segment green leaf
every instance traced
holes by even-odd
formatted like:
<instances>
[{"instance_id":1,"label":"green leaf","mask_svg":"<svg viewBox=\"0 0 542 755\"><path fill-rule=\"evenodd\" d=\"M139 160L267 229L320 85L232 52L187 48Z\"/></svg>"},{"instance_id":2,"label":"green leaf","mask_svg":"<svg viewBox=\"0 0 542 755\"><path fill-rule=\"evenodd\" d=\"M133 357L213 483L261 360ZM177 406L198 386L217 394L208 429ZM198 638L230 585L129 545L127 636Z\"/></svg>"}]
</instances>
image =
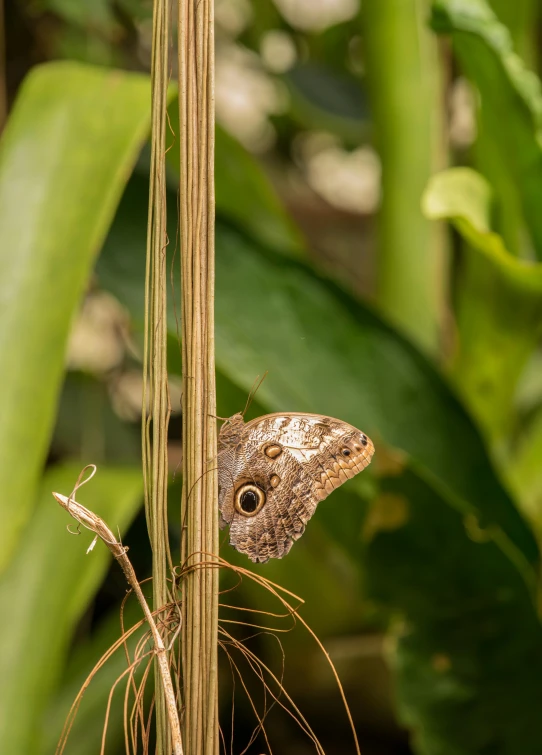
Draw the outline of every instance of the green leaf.
<instances>
[{"instance_id":1,"label":"green leaf","mask_svg":"<svg viewBox=\"0 0 542 755\"><path fill-rule=\"evenodd\" d=\"M500 236L490 230L491 204L491 190L484 178L469 168L453 168L436 175L430 181L422 201L425 215L436 220L449 220L465 239L471 255L477 252L476 259L467 259L467 271L463 270L457 296L459 343L452 370L454 379L483 428L494 441L502 440L510 430L513 417L513 401L518 381L542 331L542 264L528 263L509 254Z\"/></svg>"},{"instance_id":2,"label":"green leaf","mask_svg":"<svg viewBox=\"0 0 542 755\"><path fill-rule=\"evenodd\" d=\"M108 0L41 0L40 4L42 9L58 15L68 24L72 24L80 27L85 30L100 30L103 34L115 30L115 21L111 6Z\"/></svg>"},{"instance_id":3,"label":"green leaf","mask_svg":"<svg viewBox=\"0 0 542 755\"><path fill-rule=\"evenodd\" d=\"M462 68L479 89L481 101L480 120L481 131L491 150L492 171L499 177L499 184L504 183L506 190L517 194L538 258L542 260L542 216L540 209L542 198L542 152L541 148L542 126L542 95L540 82L534 73L527 71L513 50L509 32L497 19L485 0L434 0L432 21L433 27L438 32L451 34L455 50Z\"/></svg>"},{"instance_id":4,"label":"green leaf","mask_svg":"<svg viewBox=\"0 0 542 755\"><path fill-rule=\"evenodd\" d=\"M509 278L525 288L537 291L542 289L542 265L532 264L515 258L507 251L501 238L497 233L492 232L490 227L492 192L488 182L477 172L469 168L452 168L434 175L430 180L422 198L422 208L427 216L436 220L451 220L469 243L481 252Z\"/></svg>"},{"instance_id":5,"label":"green leaf","mask_svg":"<svg viewBox=\"0 0 542 755\"><path fill-rule=\"evenodd\" d=\"M44 733L39 755L49 755L54 752L70 709L92 669L98 661L121 636L120 610L117 606L101 623L85 641L78 642L69 661L61 682L48 707L44 720ZM100 749L109 695L115 684L128 667L124 645L113 654L92 679L84 694L70 733L67 751L72 755L95 755ZM115 687L107 729L107 746L113 752L122 751L124 736L124 694L128 677L124 677ZM125 605L123 615L124 629L128 630L144 616L133 594ZM135 645L149 629L145 622L127 642L133 659ZM150 657L146 657L134 674L137 683L140 679ZM153 673L146 684L145 698L147 702L153 687Z\"/></svg>"},{"instance_id":6,"label":"green leaf","mask_svg":"<svg viewBox=\"0 0 542 755\"><path fill-rule=\"evenodd\" d=\"M0 601L7 615L0 628L0 752L31 754L39 751L42 728L40 722L63 667L73 630L104 577L111 560L109 552L103 543L97 543L95 549L87 555L86 550L92 539L92 535L83 529L81 537L73 537L66 531L67 525L74 527L74 521L58 504L51 495L52 491L70 494L81 467L70 466L52 469L46 473L41 483L36 512L25 532L15 556L0 581ZM121 535L141 504L142 480L139 469L99 469L95 478L78 493L78 500L103 518L113 531L120 529Z\"/></svg>"},{"instance_id":7,"label":"green leaf","mask_svg":"<svg viewBox=\"0 0 542 755\"><path fill-rule=\"evenodd\" d=\"M406 341L365 306L303 264L259 247L232 229L220 224L217 229L216 352L218 369L248 393L257 375L270 371L258 394L259 401L272 410L309 411L340 417L372 435L378 450L383 443L404 450L465 504L477 512L484 526L490 522L500 525L529 562L538 561L536 542L494 472L479 434L460 403L430 363ZM131 180L96 270L102 286L117 296L133 314L136 322L141 322L143 307L141 282L144 274L144 214L146 183L140 179ZM170 197L171 239L176 223L174 195ZM171 309L169 317L170 332L176 333L175 313Z\"/></svg>"},{"instance_id":8,"label":"green leaf","mask_svg":"<svg viewBox=\"0 0 542 755\"><path fill-rule=\"evenodd\" d=\"M149 129L150 91L147 77L68 63L55 63L33 69L23 84L0 145L0 246L4 252L0 257L0 346L2 411L0 415L0 519L0 570L6 565L29 516L50 439L63 372L68 329L127 178Z\"/></svg>"},{"instance_id":9,"label":"green leaf","mask_svg":"<svg viewBox=\"0 0 542 755\"><path fill-rule=\"evenodd\" d=\"M538 702L542 696L542 629L529 590L496 543L491 529L481 530L473 520L456 509L413 469L408 469L400 476L384 480L380 496L376 499L366 521L366 578L369 594L394 617L391 659L396 673L399 713L404 723L412 729L415 748L420 755L517 755L537 755L542 747Z\"/></svg>"},{"instance_id":10,"label":"green leaf","mask_svg":"<svg viewBox=\"0 0 542 755\"><path fill-rule=\"evenodd\" d=\"M116 465L136 465L140 463L141 453L140 422L122 420L113 408L107 384L87 374L69 371L66 375L58 406L56 423L51 443L52 456L65 460L80 461L83 466L89 459L96 464L104 463Z\"/></svg>"},{"instance_id":11,"label":"green leaf","mask_svg":"<svg viewBox=\"0 0 542 755\"><path fill-rule=\"evenodd\" d=\"M305 250L305 244L300 232L287 214L271 184L254 158L232 137L218 126L215 132L215 173L216 205L218 214L234 221L257 240L279 251L301 257Z\"/></svg>"},{"instance_id":12,"label":"green leaf","mask_svg":"<svg viewBox=\"0 0 542 755\"><path fill-rule=\"evenodd\" d=\"M339 71L313 61L308 61L296 66L283 75L284 82L288 88L291 99L291 116L305 129L330 132L349 143L359 145L360 133L369 134L369 109L360 86L359 80L346 71Z\"/></svg>"}]
</instances>

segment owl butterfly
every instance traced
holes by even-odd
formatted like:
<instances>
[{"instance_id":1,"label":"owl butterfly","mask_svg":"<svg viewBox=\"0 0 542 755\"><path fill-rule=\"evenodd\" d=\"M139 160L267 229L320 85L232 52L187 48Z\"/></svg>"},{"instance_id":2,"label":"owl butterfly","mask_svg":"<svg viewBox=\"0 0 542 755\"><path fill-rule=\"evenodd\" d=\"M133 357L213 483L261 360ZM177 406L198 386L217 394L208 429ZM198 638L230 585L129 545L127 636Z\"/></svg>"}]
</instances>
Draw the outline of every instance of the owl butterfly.
<instances>
[{"instance_id":1,"label":"owl butterfly","mask_svg":"<svg viewBox=\"0 0 542 755\"><path fill-rule=\"evenodd\" d=\"M302 534L318 503L327 497L333 490L368 466L374 452L373 443L366 435L351 425L329 417L311 414L277 413L264 416L245 423L241 414L236 414L223 423L218 440L218 463L220 527L230 526L230 544L256 562L267 562L271 557L282 558Z\"/></svg>"}]
</instances>

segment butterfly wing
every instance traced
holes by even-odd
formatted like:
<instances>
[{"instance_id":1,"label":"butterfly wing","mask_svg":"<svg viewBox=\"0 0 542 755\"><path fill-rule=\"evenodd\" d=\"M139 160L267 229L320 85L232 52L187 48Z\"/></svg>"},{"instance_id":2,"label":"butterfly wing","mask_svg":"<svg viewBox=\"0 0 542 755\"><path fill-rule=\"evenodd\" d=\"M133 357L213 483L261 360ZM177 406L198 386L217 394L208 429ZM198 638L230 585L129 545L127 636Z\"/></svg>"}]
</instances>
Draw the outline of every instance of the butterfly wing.
<instances>
[{"instance_id":1,"label":"butterfly wing","mask_svg":"<svg viewBox=\"0 0 542 755\"><path fill-rule=\"evenodd\" d=\"M236 436L219 438L219 504L222 526L230 524L230 543L239 551L247 554L255 562L266 562L272 557L281 558L289 551L294 541L301 536L318 503L325 498L336 488L362 470L369 464L374 451L373 445L366 435L352 426L330 417L306 414L275 414L262 417L243 425Z\"/></svg>"}]
</instances>

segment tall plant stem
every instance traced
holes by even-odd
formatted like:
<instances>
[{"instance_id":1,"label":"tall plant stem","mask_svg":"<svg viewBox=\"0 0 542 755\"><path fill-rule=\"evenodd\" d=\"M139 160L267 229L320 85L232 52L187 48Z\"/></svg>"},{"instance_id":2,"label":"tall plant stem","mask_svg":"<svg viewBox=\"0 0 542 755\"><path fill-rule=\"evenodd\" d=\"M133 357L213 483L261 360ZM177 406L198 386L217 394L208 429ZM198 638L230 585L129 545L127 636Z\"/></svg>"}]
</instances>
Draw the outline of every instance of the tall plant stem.
<instances>
[{"instance_id":1,"label":"tall plant stem","mask_svg":"<svg viewBox=\"0 0 542 755\"><path fill-rule=\"evenodd\" d=\"M218 521L216 455L216 418L214 347L214 40L213 33L214 15L213 0L179 0L179 90L181 171L180 194L183 391L183 445L182 558L185 566L208 560L218 553ZM184 708L183 731L186 755L216 755L218 751L217 656L218 620L218 568L195 568L185 575L183 582L183 626L182 645Z\"/></svg>"},{"instance_id":2,"label":"tall plant stem","mask_svg":"<svg viewBox=\"0 0 542 755\"><path fill-rule=\"evenodd\" d=\"M441 104L436 41L427 26L429 0L364 0L362 7L364 30L364 50L376 141L382 162L383 197L379 220L379 241L377 263L377 300L382 310L420 345L431 352L436 350L443 309L444 269L442 231L422 216L420 200L429 176L439 168L443 153L441 142Z\"/></svg>"},{"instance_id":3,"label":"tall plant stem","mask_svg":"<svg viewBox=\"0 0 542 755\"><path fill-rule=\"evenodd\" d=\"M170 410L167 371L167 312L166 301L167 283L166 252L167 240L165 150L167 110L169 26L168 22L169 4L166 0L154 0L151 84L152 92L151 164L150 177L145 305L144 376L143 404L142 447L147 523L153 556L153 607L156 612L171 600L168 581L172 568L168 537L167 504L168 466L167 441ZM167 657L157 657L155 668L157 755L168 755L171 751L171 733L168 726L167 703L162 687L159 683L161 671L159 664L167 662Z\"/></svg>"}]
</instances>

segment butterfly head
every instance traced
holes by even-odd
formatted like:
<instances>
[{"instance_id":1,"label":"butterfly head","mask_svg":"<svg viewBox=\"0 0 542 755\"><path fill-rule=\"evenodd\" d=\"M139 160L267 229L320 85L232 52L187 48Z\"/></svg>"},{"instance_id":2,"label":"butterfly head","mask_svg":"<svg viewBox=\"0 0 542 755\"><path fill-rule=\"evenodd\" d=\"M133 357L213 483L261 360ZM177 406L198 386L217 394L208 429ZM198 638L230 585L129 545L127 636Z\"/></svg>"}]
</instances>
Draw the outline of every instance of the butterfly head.
<instances>
[{"instance_id":1,"label":"butterfly head","mask_svg":"<svg viewBox=\"0 0 542 755\"><path fill-rule=\"evenodd\" d=\"M239 442L244 425L243 415L241 413L237 413L225 420L225 421L220 429L219 438L219 445L223 447L234 446Z\"/></svg>"}]
</instances>

